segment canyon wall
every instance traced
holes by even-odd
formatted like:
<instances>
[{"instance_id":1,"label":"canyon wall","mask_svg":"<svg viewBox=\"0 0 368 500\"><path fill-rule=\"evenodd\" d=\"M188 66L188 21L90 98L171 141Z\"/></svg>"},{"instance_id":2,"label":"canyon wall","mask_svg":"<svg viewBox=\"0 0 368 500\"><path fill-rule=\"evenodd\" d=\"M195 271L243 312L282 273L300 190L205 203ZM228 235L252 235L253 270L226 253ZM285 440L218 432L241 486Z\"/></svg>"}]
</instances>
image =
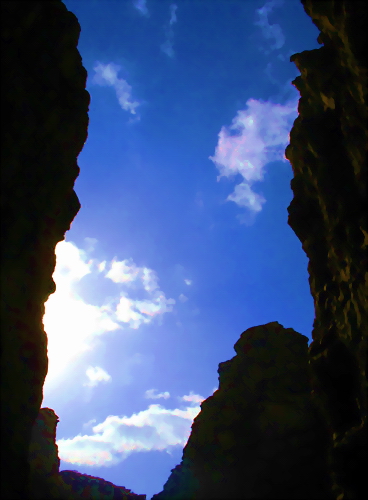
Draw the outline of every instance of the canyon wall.
<instances>
[{"instance_id":1,"label":"canyon wall","mask_svg":"<svg viewBox=\"0 0 368 500\"><path fill-rule=\"evenodd\" d=\"M274 498L334 498L340 500L358 500L364 496L367 437L366 353L367 347L367 204L366 59L365 55L367 16L365 2L303 0L305 11L320 30L321 48L291 56L301 73L293 82L300 92L299 114L291 131L286 155L295 173L291 183L294 197L288 209L289 222L307 255L310 286L315 305L315 318L309 351L306 338L275 322L246 330L235 346L236 356L219 366L220 388L202 404L202 412L196 417L181 463L174 470L157 499ZM40 410L43 383L47 372L47 339L42 322L45 301L54 290L55 245L62 240L80 206L73 187L79 172L77 158L87 137L89 95L85 88L86 76L77 47L80 25L60 0L1 1L2 48L1 109L2 128L1 173L1 497L6 499L53 498L75 498L96 488L112 495L108 482L70 471L59 473L55 437L57 417L49 408Z\"/></svg>"},{"instance_id":2,"label":"canyon wall","mask_svg":"<svg viewBox=\"0 0 368 500\"><path fill-rule=\"evenodd\" d=\"M367 381L366 377L368 324L367 315L368 290L367 247L368 243L367 220L367 63L366 52L367 8L364 1L320 1L305 0L303 4L306 12L321 32L318 41L323 44L321 48L296 54L291 59L302 73L293 82L300 93L299 114L292 128L286 154L292 165L294 176L291 182L294 197L288 209L289 215L288 222L300 240L309 260L308 268L311 293L314 299L315 315L309 354L312 371L312 394L327 424L330 440L328 461L331 469L334 495L341 499L361 498L362 491L366 491L363 466L367 458Z\"/></svg>"},{"instance_id":3,"label":"canyon wall","mask_svg":"<svg viewBox=\"0 0 368 500\"><path fill-rule=\"evenodd\" d=\"M58 447L56 443L56 430L59 419L53 410L48 408L41 408L33 426L29 454L29 461L31 469L30 480L30 499L35 500L79 500L83 499L96 500L145 500L147 495L138 495L125 488L114 484L101 478L69 470L59 471L60 461L58 454Z\"/></svg>"},{"instance_id":4,"label":"canyon wall","mask_svg":"<svg viewBox=\"0 0 368 500\"><path fill-rule=\"evenodd\" d=\"M234 346L237 356L219 365L219 389L201 404L201 411L194 420L190 437L184 449L182 463L173 470L161 493L154 495L153 500L173 499L177 500L268 499L314 499L329 498L330 485L326 462L326 434L324 426L311 401L308 356L308 339L291 328L286 329L276 321L246 330Z\"/></svg>"},{"instance_id":5,"label":"canyon wall","mask_svg":"<svg viewBox=\"0 0 368 500\"><path fill-rule=\"evenodd\" d=\"M80 27L76 18L60 0L38 1L14 1L1 1L2 69L1 88L1 308L1 497L5 499L27 499L30 471L28 457L32 428L40 409L43 385L47 370L47 338L43 326L44 303L55 288L52 276L55 264L55 246L64 236L80 207L78 199L73 188L79 170L77 158L87 138L89 95L85 88L87 75L77 49Z\"/></svg>"}]
</instances>

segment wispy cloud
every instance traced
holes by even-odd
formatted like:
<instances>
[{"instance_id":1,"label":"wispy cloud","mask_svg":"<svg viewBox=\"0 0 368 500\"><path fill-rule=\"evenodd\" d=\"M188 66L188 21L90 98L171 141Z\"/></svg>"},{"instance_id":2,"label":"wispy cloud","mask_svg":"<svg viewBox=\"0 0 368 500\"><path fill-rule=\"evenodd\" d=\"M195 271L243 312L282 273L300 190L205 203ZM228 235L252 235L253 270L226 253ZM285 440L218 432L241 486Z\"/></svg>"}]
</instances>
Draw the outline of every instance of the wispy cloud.
<instances>
[{"instance_id":1,"label":"wispy cloud","mask_svg":"<svg viewBox=\"0 0 368 500\"><path fill-rule=\"evenodd\" d=\"M192 284L192 280L188 279L184 279L185 284L189 286Z\"/></svg>"},{"instance_id":2,"label":"wispy cloud","mask_svg":"<svg viewBox=\"0 0 368 500\"><path fill-rule=\"evenodd\" d=\"M198 404L200 405L204 399L203 397L197 394L193 393L191 390L189 395L185 395L181 397L177 398L180 399L182 401L189 402L193 404Z\"/></svg>"},{"instance_id":3,"label":"wispy cloud","mask_svg":"<svg viewBox=\"0 0 368 500\"><path fill-rule=\"evenodd\" d=\"M96 367L89 366L86 371L86 374L89 380L83 385L90 387L94 387L98 385L99 383L104 382L111 382L111 376L104 370L100 367L98 366L94 366Z\"/></svg>"},{"instance_id":4,"label":"wispy cloud","mask_svg":"<svg viewBox=\"0 0 368 500\"><path fill-rule=\"evenodd\" d=\"M104 86L112 86L115 90L120 105L122 109L130 112L131 114L136 115L136 109L140 104L138 101L132 100L132 87L127 82L127 81L117 76L117 75L122 66L117 65L112 62L105 64L98 62L97 61L94 67L95 74L92 80L92 83Z\"/></svg>"},{"instance_id":5,"label":"wispy cloud","mask_svg":"<svg viewBox=\"0 0 368 500\"><path fill-rule=\"evenodd\" d=\"M176 14L177 6L176 4L171 4L170 7L170 18L168 27L165 27L166 40L165 41L160 47L163 52L169 57L172 58L174 57L173 42L174 36L174 32L172 28L172 25L177 22L177 18Z\"/></svg>"},{"instance_id":6,"label":"wispy cloud","mask_svg":"<svg viewBox=\"0 0 368 500\"><path fill-rule=\"evenodd\" d=\"M185 302L188 300L188 296L187 298L184 294L180 294L179 296L179 300L184 303Z\"/></svg>"},{"instance_id":7,"label":"wispy cloud","mask_svg":"<svg viewBox=\"0 0 368 500\"><path fill-rule=\"evenodd\" d=\"M293 121L297 115L297 100L290 101L283 105L261 100L249 99L246 104L247 108L238 112L230 127L222 127L220 133L214 156L209 157L215 164L220 173L216 180L226 177L231 178L240 173L243 179L241 183L236 186L232 194L228 195L227 200L235 202L238 206L248 208L251 222L255 214L262 210L262 206L266 201L263 196L252 191L251 186L253 182L263 180L264 174L264 165L274 161L285 161L284 150L289 141L289 134ZM247 215L238 217L247 224Z\"/></svg>"},{"instance_id":8,"label":"wispy cloud","mask_svg":"<svg viewBox=\"0 0 368 500\"><path fill-rule=\"evenodd\" d=\"M72 464L94 466L110 466L118 464L133 453L155 450L167 451L176 446L184 447L189 437L193 420L200 411L200 403L205 399L201 396L192 393L188 396L184 396L180 399L190 404L182 408L174 409L167 409L158 404L152 404L148 408L129 417L109 416L101 423L94 426L92 435L78 435L69 439L61 439L57 441L60 459Z\"/></svg>"},{"instance_id":9,"label":"wispy cloud","mask_svg":"<svg viewBox=\"0 0 368 500\"><path fill-rule=\"evenodd\" d=\"M170 398L170 393L166 391L165 392L156 394L156 389L150 389L145 392L145 397L148 399L159 399L161 398L166 399Z\"/></svg>"},{"instance_id":10,"label":"wispy cloud","mask_svg":"<svg viewBox=\"0 0 368 500\"><path fill-rule=\"evenodd\" d=\"M279 0L271 0L266 2L264 6L256 10L257 18L254 24L260 27L262 31L263 36L268 40L273 41L273 45L270 46L270 51L264 50L266 49L261 49L267 54L271 51L279 49L284 45L285 41L285 37L281 28L279 24L270 24L268 17L275 7L281 6L283 2Z\"/></svg>"},{"instance_id":11,"label":"wispy cloud","mask_svg":"<svg viewBox=\"0 0 368 500\"><path fill-rule=\"evenodd\" d=\"M134 0L133 5L143 16L148 17L149 17L149 13L148 11L147 4L146 0Z\"/></svg>"},{"instance_id":12,"label":"wispy cloud","mask_svg":"<svg viewBox=\"0 0 368 500\"><path fill-rule=\"evenodd\" d=\"M114 330L130 328L137 330L142 324L149 324L157 317L161 317L164 313L172 311L175 299L167 299L163 291L159 290L157 274L151 269L137 266L131 258L119 261L115 257L109 264L105 261L101 262L96 259L89 259L87 251L80 249L73 243L64 241L58 243L55 249L56 257L56 264L53 278L56 284L56 292L50 296L45 305L45 313L43 319L44 327L48 337L49 369L45 385L66 369L68 363L85 352L93 349L97 337ZM89 304L80 297L76 290L80 280L88 274L102 275L116 284L115 296L107 298L101 306ZM101 369L89 372L92 378L103 377ZM89 239L85 243L95 245L98 241Z\"/></svg>"}]
</instances>

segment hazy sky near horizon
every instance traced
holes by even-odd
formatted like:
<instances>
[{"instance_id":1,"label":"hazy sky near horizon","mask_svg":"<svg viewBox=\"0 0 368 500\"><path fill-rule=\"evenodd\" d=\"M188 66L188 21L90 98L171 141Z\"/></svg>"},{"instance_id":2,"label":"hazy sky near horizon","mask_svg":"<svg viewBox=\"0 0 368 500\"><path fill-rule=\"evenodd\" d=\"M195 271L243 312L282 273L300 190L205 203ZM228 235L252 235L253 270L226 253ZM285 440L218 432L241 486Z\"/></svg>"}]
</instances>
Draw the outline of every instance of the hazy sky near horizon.
<instances>
[{"instance_id":1,"label":"hazy sky near horizon","mask_svg":"<svg viewBox=\"0 0 368 500\"><path fill-rule=\"evenodd\" d=\"M46 303L44 323L48 338L49 367L42 406L53 408L60 419L56 436L62 468L97 476L150 497L161 490L172 469L179 463L200 403L218 388L218 364L235 356L233 346L245 329L275 320L311 338L314 310L308 282L307 259L296 236L287 223L287 208L292 198L290 183L293 169L283 155L296 114L299 94L290 82L299 74L289 57L296 52L318 48L318 31L297 0L286 0L64 0L66 7L76 15L82 28L78 47L88 73L87 88L91 96L88 139L78 159L81 171L74 187L82 206L64 240L56 246L55 292Z\"/></svg>"}]
</instances>

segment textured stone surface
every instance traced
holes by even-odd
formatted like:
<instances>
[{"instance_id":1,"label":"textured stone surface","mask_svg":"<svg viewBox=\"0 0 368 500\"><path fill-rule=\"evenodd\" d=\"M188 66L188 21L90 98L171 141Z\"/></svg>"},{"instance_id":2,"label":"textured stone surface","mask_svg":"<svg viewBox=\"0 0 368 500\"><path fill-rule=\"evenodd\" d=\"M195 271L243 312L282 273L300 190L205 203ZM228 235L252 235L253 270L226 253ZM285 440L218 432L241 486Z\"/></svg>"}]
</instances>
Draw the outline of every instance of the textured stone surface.
<instances>
[{"instance_id":1,"label":"textured stone surface","mask_svg":"<svg viewBox=\"0 0 368 500\"><path fill-rule=\"evenodd\" d=\"M64 236L80 207L78 199L73 189L79 170L76 159L87 137L89 95L85 88L86 76L77 47L80 27L76 18L59 0L21 2L14 1L1 1L2 70L1 85L1 263L1 440L3 452L1 456L1 492L4 498L28 498L27 487L29 478L28 453L32 427L40 409L43 383L47 372L47 339L43 327L44 303L55 288L52 278L55 264L55 246Z\"/></svg>"},{"instance_id":2,"label":"textured stone surface","mask_svg":"<svg viewBox=\"0 0 368 500\"><path fill-rule=\"evenodd\" d=\"M325 454L325 433L323 425L311 402L308 359L308 339L290 328L284 329L277 321L246 330L235 345L236 356L230 360L219 364L219 389L201 404L201 411L194 421L190 438L184 450L182 463L174 469L162 492L154 496L154 500L173 499L271 499L316 499L328 497L329 486Z\"/></svg>"},{"instance_id":3,"label":"textured stone surface","mask_svg":"<svg viewBox=\"0 0 368 500\"><path fill-rule=\"evenodd\" d=\"M330 440L330 463L333 479L333 490L336 497L349 499L362 498L362 492L366 492L364 465L367 460L367 383L366 376L368 323L367 318L367 246L368 242L367 221L367 166L366 161L367 139L367 66L366 52L367 8L365 2L345 0L321 2L308 0L303 2L306 11L321 32L319 42L323 44L321 48L296 54L291 58L302 74L293 81L302 96L299 102L299 115L292 128L286 154L293 167L294 177L291 183L294 197L289 207L289 224L300 240L309 260L309 283L315 306L315 317L310 348L314 397L328 425Z\"/></svg>"}]
</instances>

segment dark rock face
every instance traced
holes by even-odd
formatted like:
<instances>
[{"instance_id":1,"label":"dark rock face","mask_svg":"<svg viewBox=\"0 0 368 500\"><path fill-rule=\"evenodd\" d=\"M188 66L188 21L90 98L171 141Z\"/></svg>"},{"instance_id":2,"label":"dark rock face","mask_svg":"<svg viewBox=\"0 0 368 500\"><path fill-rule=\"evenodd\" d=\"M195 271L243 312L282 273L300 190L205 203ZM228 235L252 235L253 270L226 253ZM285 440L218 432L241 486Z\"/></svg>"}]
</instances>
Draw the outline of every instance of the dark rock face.
<instances>
[{"instance_id":1,"label":"dark rock face","mask_svg":"<svg viewBox=\"0 0 368 500\"><path fill-rule=\"evenodd\" d=\"M295 173L291 185L295 197L288 208L289 221L309 259L310 285L315 304L314 338L307 354L307 338L274 322L245 331L235 346L236 357L219 365L220 389L202 404L202 410L195 420L181 463L175 468L157 499L275 498L359 500L364 497L367 438L367 277L367 222L366 117L367 75L365 47L367 19L365 2L346 0L302 0L306 11L320 30L321 48L296 54L292 58L302 74L293 82L300 92L299 113L292 130L286 154ZM80 206L73 187L79 172L77 158L87 137L89 95L85 88L86 76L77 47L80 25L60 0L1 1L2 60L1 93L1 312L1 499L35 499L120 498L138 498L133 494L104 480L70 471L60 472L55 439L57 417L51 409L40 409L43 383L47 372L47 338L43 328L44 303L55 288L52 278L55 264L55 245L62 240Z\"/></svg>"},{"instance_id":2,"label":"dark rock face","mask_svg":"<svg viewBox=\"0 0 368 500\"><path fill-rule=\"evenodd\" d=\"M294 197L288 209L290 225L300 240L309 260L309 282L315 305L315 317L309 354L312 368L312 386L315 400L327 423L330 440L329 459L332 474L334 494L340 499L362 498L362 492L366 491L364 465L367 461L367 384L366 375L367 353L367 291L367 170L366 161L367 139L367 63L366 54L367 8L365 2L344 0L323 2L304 0L304 8L320 31L319 42L323 44L321 48L296 54L291 58L302 74L293 81L302 96L299 102L299 115L292 128L286 154L293 167L294 177L291 183Z\"/></svg>"},{"instance_id":3,"label":"dark rock face","mask_svg":"<svg viewBox=\"0 0 368 500\"><path fill-rule=\"evenodd\" d=\"M74 500L72 496L72 490L66 486L59 474L59 469L60 461L58 455L58 448L56 444L56 429L59 419L53 410L48 408L41 408L32 429L32 436L29 451L29 461L31 470L30 479L30 497L32 500L53 499Z\"/></svg>"},{"instance_id":4,"label":"dark rock face","mask_svg":"<svg viewBox=\"0 0 368 500\"><path fill-rule=\"evenodd\" d=\"M84 498L100 500L146 500L146 495L138 495L131 492L132 491L123 487L116 486L110 482L100 478L91 476L74 471L65 470L60 473L63 480L67 485L70 485L74 494L78 495L77 498Z\"/></svg>"},{"instance_id":5,"label":"dark rock face","mask_svg":"<svg viewBox=\"0 0 368 500\"><path fill-rule=\"evenodd\" d=\"M154 496L154 500L173 499L299 499L313 499L328 498L329 484L326 466L324 427L311 401L308 360L308 339L290 328L286 329L276 322L251 328L244 332L234 347L237 354L234 358L219 365L219 389L201 405L201 411L194 421L190 438L184 450L182 463L174 469L162 492Z\"/></svg>"},{"instance_id":6,"label":"dark rock face","mask_svg":"<svg viewBox=\"0 0 368 500\"><path fill-rule=\"evenodd\" d=\"M33 424L38 414L42 399L42 389L47 370L47 339L43 326L44 303L55 288L52 278L55 264L55 246L64 236L80 207L78 199L73 189L79 170L76 159L82 148L87 136L89 95L85 88L86 75L77 46L80 30L76 17L59 0L21 1L1 1L2 68L1 89L1 292L1 402L1 498L28 498L27 486L29 481L28 451Z\"/></svg>"},{"instance_id":7,"label":"dark rock face","mask_svg":"<svg viewBox=\"0 0 368 500\"><path fill-rule=\"evenodd\" d=\"M56 443L56 429L59 419L53 410L48 408L41 408L32 430L32 438L29 450L29 460L31 468L30 495L31 500L80 500L84 498L92 500L145 500L147 495L136 495L126 488L117 486L103 479L68 470L59 472L60 460L58 456L58 447Z\"/></svg>"}]
</instances>

